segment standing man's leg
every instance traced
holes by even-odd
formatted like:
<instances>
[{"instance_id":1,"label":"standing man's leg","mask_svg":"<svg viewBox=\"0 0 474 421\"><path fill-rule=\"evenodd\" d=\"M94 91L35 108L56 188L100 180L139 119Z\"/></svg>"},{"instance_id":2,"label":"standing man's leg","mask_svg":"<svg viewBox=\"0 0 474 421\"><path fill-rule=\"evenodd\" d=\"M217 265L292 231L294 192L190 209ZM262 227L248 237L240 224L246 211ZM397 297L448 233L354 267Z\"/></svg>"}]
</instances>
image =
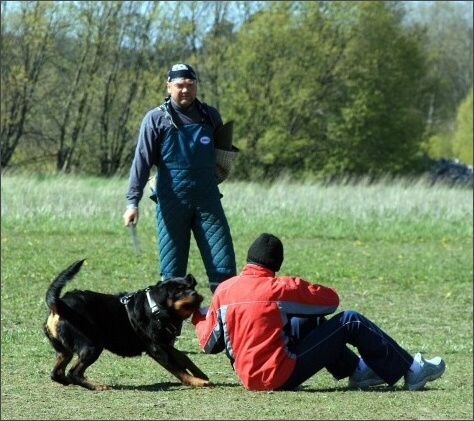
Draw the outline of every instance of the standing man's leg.
<instances>
[{"instance_id":1,"label":"standing man's leg","mask_svg":"<svg viewBox=\"0 0 474 421\"><path fill-rule=\"evenodd\" d=\"M223 210L220 199L204 206L199 206L193 227L193 231L206 271L208 278L210 291L213 292L219 283L235 275L236 271L235 253L230 228Z\"/></svg>"},{"instance_id":2,"label":"standing man's leg","mask_svg":"<svg viewBox=\"0 0 474 421\"><path fill-rule=\"evenodd\" d=\"M165 200L158 200L156 207L156 211L158 242L158 246L160 265L160 272L162 279L177 276L185 276L186 274L190 248L191 226L191 212L190 207L178 201L168 198Z\"/></svg>"}]
</instances>

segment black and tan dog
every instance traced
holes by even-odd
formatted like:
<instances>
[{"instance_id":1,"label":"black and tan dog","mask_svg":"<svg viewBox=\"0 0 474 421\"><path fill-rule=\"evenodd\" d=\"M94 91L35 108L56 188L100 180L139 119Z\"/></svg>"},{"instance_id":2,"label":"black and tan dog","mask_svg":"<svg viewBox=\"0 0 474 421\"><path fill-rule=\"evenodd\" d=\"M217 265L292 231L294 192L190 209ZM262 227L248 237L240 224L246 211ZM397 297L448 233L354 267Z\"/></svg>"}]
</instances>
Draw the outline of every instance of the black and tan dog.
<instances>
[{"instance_id":1,"label":"black and tan dog","mask_svg":"<svg viewBox=\"0 0 474 421\"><path fill-rule=\"evenodd\" d=\"M46 301L50 314L43 326L43 330L56 352L57 356L51 375L52 380L64 385L75 384L91 390L104 390L108 386L87 379L84 374L87 368L96 361L104 349L123 357L133 357L146 353L180 380L182 384L192 386L211 386L209 379L185 354L174 347L175 338L180 334L183 321L199 308L203 298L195 289L197 280L190 274L185 277L178 277L159 282L155 285L131 294L108 294L84 290L73 290L60 297L63 286L79 272L84 260L78 260L58 275L47 290ZM66 368L75 354L77 358L66 375Z\"/></svg>"}]
</instances>

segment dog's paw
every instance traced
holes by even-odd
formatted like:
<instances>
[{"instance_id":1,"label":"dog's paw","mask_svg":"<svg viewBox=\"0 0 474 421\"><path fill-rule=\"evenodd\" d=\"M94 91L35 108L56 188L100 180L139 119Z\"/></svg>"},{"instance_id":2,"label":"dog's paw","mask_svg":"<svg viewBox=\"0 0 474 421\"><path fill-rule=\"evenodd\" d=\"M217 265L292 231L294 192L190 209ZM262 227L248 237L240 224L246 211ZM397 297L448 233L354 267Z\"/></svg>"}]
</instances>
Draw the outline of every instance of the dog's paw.
<instances>
[{"instance_id":1,"label":"dog's paw","mask_svg":"<svg viewBox=\"0 0 474 421\"><path fill-rule=\"evenodd\" d=\"M71 382L69 378L65 375L63 374L59 374L53 371L51 374L51 380L52 380L65 386L67 386L72 383Z\"/></svg>"},{"instance_id":2,"label":"dog's paw","mask_svg":"<svg viewBox=\"0 0 474 421\"><path fill-rule=\"evenodd\" d=\"M198 377L193 376L186 373L182 373L179 377L183 385L195 387L208 387L212 385L212 384L209 380Z\"/></svg>"},{"instance_id":3,"label":"dog's paw","mask_svg":"<svg viewBox=\"0 0 474 421\"><path fill-rule=\"evenodd\" d=\"M110 388L107 385L103 384L94 384L94 388L90 390L101 391L107 390Z\"/></svg>"},{"instance_id":4,"label":"dog's paw","mask_svg":"<svg viewBox=\"0 0 474 421\"><path fill-rule=\"evenodd\" d=\"M68 374L68 378L71 384L74 384L85 388L94 391L100 391L107 390L108 386L102 383L97 382L89 379L87 379L84 377L72 374Z\"/></svg>"},{"instance_id":5,"label":"dog's paw","mask_svg":"<svg viewBox=\"0 0 474 421\"><path fill-rule=\"evenodd\" d=\"M194 377L190 385L190 386L197 387L209 387L213 385L209 380L205 380L200 378Z\"/></svg>"}]
</instances>

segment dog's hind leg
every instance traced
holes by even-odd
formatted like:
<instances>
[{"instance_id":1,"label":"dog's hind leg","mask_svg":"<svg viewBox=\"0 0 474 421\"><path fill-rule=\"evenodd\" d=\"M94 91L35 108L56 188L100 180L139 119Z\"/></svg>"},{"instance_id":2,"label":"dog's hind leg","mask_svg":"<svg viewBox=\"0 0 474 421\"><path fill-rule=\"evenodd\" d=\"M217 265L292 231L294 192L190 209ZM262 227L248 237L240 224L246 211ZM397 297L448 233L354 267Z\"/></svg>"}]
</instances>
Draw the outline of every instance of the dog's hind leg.
<instances>
[{"instance_id":1,"label":"dog's hind leg","mask_svg":"<svg viewBox=\"0 0 474 421\"><path fill-rule=\"evenodd\" d=\"M104 384L96 382L85 377L85 373L86 369L92 365L98 358L102 352L103 348L92 347L88 347L83 349L78 353L78 357L71 368L68 373L68 378L70 383L81 386L90 390L94 390L98 391L107 389L107 386Z\"/></svg>"},{"instance_id":2,"label":"dog's hind leg","mask_svg":"<svg viewBox=\"0 0 474 421\"><path fill-rule=\"evenodd\" d=\"M72 359L74 354L74 351L65 346L52 334L57 335L56 325L49 325L46 322L43 326L43 330L51 345L54 349L56 353L56 360L50 375L51 380L59 383L63 385L68 385L71 383L66 375L66 368L69 363ZM54 329L50 328L53 326Z\"/></svg>"},{"instance_id":3,"label":"dog's hind leg","mask_svg":"<svg viewBox=\"0 0 474 421\"><path fill-rule=\"evenodd\" d=\"M71 383L65 373L66 367L69 363L73 357L73 353L65 350L62 352L57 352L57 358L55 363L53 369L50 374L51 380L67 386Z\"/></svg>"}]
</instances>

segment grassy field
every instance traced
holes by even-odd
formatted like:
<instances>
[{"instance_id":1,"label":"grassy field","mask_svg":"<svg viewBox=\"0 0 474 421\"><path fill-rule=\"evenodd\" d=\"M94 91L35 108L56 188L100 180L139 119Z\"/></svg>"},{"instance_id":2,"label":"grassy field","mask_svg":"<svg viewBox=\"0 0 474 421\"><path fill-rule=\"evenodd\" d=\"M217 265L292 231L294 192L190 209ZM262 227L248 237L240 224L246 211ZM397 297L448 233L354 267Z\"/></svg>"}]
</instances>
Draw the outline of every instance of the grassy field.
<instances>
[{"instance_id":1,"label":"grassy field","mask_svg":"<svg viewBox=\"0 0 474 421\"><path fill-rule=\"evenodd\" d=\"M110 391L93 392L74 386L65 387L52 382L48 376L56 356L40 329L47 313L43 298L50 281L64 268L77 259L86 258L86 264L69 288L91 289L104 292L135 291L158 281L158 265L153 201L145 197L142 201L138 234L142 251L140 256L135 255L128 231L123 225L125 179L104 180L92 178L3 176L1 187L1 305L1 419L104 419L451 419L473 420L473 301L473 190L426 186L423 181L400 181L333 186L314 184L292 184L283 180L270 185L227 183L222 184L223 201L234 238L238 268L242 267L250 243L263 231L277 234L285 244L285 260L279 274L299 275L310 281L334 286L341 297L340 309L354 308L372 319L411 353L421 352L429 358L439 354L446 360L447 368L442 378L418 392L403 391L401 381L393 387L378 387L368 391L353 391L346 388L347 381L336 382L326 371L320 372L294 392L248 392L241 386L224 354L206 355L201 353L191 324L186 323L176 346L186 352L216 385L212 388L196 389L181 386L176 379L146 356L127 360L105 352L87 372L88 377L110 384ZM207 305L210 296L200 258L193 241L188 271L196 276Z\"/></svg>"}]
</instances>

